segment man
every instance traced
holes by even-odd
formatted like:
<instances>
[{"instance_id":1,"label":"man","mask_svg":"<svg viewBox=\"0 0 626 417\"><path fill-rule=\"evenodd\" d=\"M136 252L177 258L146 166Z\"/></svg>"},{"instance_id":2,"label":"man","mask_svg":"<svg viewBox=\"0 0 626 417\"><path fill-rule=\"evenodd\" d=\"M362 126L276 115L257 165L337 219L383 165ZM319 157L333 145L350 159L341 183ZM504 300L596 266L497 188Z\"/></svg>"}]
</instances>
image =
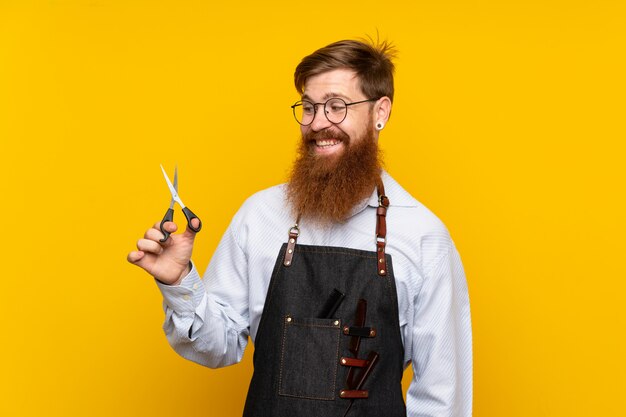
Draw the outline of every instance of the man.
<instances>
[{"instance_id":1,"label":"man","mask_svg":"<svg viewBox=\"0 0 626 417\"><path fill-rule=\"evenodd\" d=\"M164 328L171 346L182 356L209 367L222 367L241 360L249 336L255 344L254 371L243 416L471 416L472 393L471 327L467 289L461 261L445 226L382 170L377 138L390 117L393 98L393 49L386 43L374 45L358 41L340 41L325 47L304 58L295 70L295 85L302 98L292 107L302 135L299 152L288 183L265 190L250 197L236 214L218 246L202 281L190 260L195 233L188 228L183 234L172 234L163 244L159 223L147 232L127 259L152 274L163 294L166 315ZM402 372L412 362L414 375L404 406L401 386ZM165 229L174 233L177 225L166 222Z\"/></svg>"}]
</instances>

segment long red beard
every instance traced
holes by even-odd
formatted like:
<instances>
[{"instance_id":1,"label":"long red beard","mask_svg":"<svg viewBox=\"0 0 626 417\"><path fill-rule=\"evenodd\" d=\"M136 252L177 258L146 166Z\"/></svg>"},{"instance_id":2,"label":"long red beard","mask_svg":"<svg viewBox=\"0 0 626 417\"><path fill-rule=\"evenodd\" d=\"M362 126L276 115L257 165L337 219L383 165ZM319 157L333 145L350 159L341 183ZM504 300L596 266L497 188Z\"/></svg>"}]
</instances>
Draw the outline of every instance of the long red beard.
<instances>
[{"instance_id":1,"label":"long red beard","mask_svg":"<svg viewBox=\"0 0 626 417\"><path fill-rule=\"evenodd\" d=\"M344 133L327 130L311 133L303 136L291 173L287 189L287 197L293 209L294 215L314 222L323 226L328 224L347 220L356 204L362 201L371 195L380 178L382 163L382 156L378 148L373 129L370 127L361 138L353 141ZM315 139L336 138L342 140L344 148L340 155L315 155Z\"/></svg>"}]
</instances>

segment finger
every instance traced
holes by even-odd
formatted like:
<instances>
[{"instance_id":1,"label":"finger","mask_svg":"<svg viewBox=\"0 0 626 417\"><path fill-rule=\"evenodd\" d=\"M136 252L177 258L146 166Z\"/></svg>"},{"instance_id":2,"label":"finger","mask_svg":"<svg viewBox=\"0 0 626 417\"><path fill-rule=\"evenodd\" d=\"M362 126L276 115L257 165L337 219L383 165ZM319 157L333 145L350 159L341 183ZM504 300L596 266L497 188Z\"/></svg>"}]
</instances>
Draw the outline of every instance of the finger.
<instances>
[{"instance_id":1,"label":"finger","mask_svg":"<svg viewBox=\"0 0 626 417\"><path fill-rule=\"evenodd\" d=\"M158 241L160 243L164 243L159 241L164 237L164 236L162 232L158 229L156 229L152 228L152 229L147 230L143 238L154 241Z\"/></svg>"},{"instance_id":2,"label":"finger","mask_svg":"<svg viewBox=\"0 0 626 417\"><path fill-rule=\"evenodd\" d=\"M154 230L158 232L158 238L154 239L156 240L165 245L171 244L171 240L169 238L162 242L161 241L165 236L161 229L161 222L157 222L150 230ZM171 234L177 231L178 227L174 222L164 222L162 228L167 232Z\"/></svg>"},{"instance_id":3,"label":"finger","mask_svg":"<svg viewBox=\"0 0 626 417\"><path fill-rule=\"evenodd\" d=\"M195 236L196 232L195 232L187 225L185 232L184 231L183 236L193 239ZM200 225L200 220L197 218L192 218L191 221L191 226L197 229Z\"/></svg>"},{"instance_id":4,"label":"finger","mask_svg":"<svg viewBox=\"0 0 626 417\"><path fill-rule=\"evenodd\" d=\"M141 251L158 255L162 253L163 249L162 245L157 242L153 240L145 239L140 239L137 243L137 247L139 251Z\"/></svg>"},{"instance_id":5,"label":"finger","mask_svg":"<svg viewBox=\"0 0 626 417\"><path fill-rule=\"evenodd\" d=\"M200 225L200 219L196 218L194 218L191 220L191 224L193 228L197 229Z\"/></svg>"},{"instance_id":6,"label":"finger","mask_svg":"<svg viewBox=\"0 0 626 417\"><path fill-rule=\"evenodd\" d=\"M127 258L128 262L145 270L145 271L149 271L151 260L149 254L142 251L133 251L128 254Z\"/></svg>"},{"instance_id":7,"label":"finger","mask_svg":"<svg viewBox=\"0 0 626 417\"><path fill-rule=\"evenodd\" d=\"M132 251L128 254L127 259L127 261L133 264L135 264L140 261L144 257L145 253L142 251Z\"/></svg>"},{"instance_id":8,"label":"finger","mask_svg":"<svg viewBox=\"0 0 626 417\"><path fill-rule=\"evenodd\" d=\"M165 222L163 225L164 229L169 232L172 233L176 232L178 228L175 222ZM160 231L161 229L161 222L157 222L152 228Z\"/></svg>"}]
</instances>

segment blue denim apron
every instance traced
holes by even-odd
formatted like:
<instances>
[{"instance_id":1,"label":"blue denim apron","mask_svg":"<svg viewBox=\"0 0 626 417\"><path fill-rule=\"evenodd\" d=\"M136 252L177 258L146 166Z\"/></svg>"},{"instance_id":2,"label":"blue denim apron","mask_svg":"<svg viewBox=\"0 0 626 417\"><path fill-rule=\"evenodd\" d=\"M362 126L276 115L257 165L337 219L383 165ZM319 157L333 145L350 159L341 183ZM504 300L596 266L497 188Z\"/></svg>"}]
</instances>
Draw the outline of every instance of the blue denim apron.
<instances>
[{"instance_id":1,"label":"blue denim apron","mask_svg":"<svg viewBox=\"0 0 626 417\"><path fill-rule=\"evenodd\" d=\"M314 416L405 417L406 413L401 386L404 352L400 331L397 296L390 255L385 254L385 218L388 200L381 194L377 214L377 227L376 252L337 247L296 245L298 230L296 225L290 232L289 241L282 246L274 268L255 342L254 370L244 411L244 417L303 417Z\"/></svg>"}]
</instances>

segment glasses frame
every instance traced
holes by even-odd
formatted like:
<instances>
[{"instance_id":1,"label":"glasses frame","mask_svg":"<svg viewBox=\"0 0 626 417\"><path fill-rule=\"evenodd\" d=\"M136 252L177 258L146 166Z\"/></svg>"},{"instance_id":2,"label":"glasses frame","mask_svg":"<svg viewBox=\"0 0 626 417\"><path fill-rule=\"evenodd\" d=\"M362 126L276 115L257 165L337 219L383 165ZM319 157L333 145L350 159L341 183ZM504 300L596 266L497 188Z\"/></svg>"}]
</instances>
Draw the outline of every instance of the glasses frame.
<instances>
[{"instance_id":1,"label":"glasses frame","mask_svg":"<svg viewBox=\"0 0 626 417\"><path fill-rule=\"evenodd\" d=\"M324 110L324 115L329 122L336 125L343 122L347 116L348 111L348 107L350 106L367 102L373 102L378 100L382 97L372 98L354 102L348 103L343 99L339 97L333 97L322 103L315 103L308 100L300 100L291 106L293 113L294 117L299 124L303 126L308 126L312 124L315 119L317 112L318 106L323 106ZM333 100L339 100L343 102L346 108L344 116L341 121L337 122L331 121L328 117L328 112L326 109L326 104ZM305 102L309 103L313 106L314 112L313 116L310 122L305 124L300 121L296 115L296 109L298 106L302 106Z\"/></svg>"}]
</instances>

